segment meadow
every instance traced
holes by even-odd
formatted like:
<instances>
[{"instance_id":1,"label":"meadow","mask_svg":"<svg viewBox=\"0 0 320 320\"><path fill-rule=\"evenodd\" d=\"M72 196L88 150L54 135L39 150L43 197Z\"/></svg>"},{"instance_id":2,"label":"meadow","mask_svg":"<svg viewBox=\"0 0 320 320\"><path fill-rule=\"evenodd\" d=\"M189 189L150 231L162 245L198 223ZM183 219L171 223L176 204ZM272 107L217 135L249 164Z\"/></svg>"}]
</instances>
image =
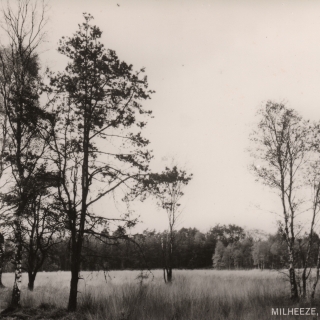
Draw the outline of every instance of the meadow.
<instances>
[{"instance_id":1,"label":"meadow","mask_svg":"<svg viewBox=\"0 0 320 320\"><path fill-rule=\"evenodd\" d=\"M16 319L45 319L132 320L163 320L242 319L254 320L259 319L297 319L297 316L271 316L271 308L282 307L311 307L310 302L306 301L299 304L293 304L288 298L289 284L285 275L276 271L244 270L234 271L220 270L174 270L174 282L167 286L163 281L161 270L156 270L149 274L141 276L140 271L82 272L79 291L79 309L77 313L68 315L65 311L68 300L70 272L43 272L38 274L33 292L27 291L27 275L23 274L22 302L23 309ZM3 282L6 288L0 290L0 308L4 309L10 299L13 274L3 274ZM317 308L320 314L320 303L311 306ZM303 319L313 319L318 317L303 316ZM314 301L320 300L318 295Z\"/></svg>"}]
</instances>

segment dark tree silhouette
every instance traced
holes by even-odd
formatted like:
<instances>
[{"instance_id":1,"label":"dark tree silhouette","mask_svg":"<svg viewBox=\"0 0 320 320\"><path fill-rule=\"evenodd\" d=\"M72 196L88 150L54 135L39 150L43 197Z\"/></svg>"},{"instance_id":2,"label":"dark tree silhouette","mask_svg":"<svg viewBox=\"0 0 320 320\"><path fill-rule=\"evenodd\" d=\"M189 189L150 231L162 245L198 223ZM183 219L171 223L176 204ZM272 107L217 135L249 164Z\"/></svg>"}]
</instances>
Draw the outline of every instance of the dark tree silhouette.
<instances>
[{"instance_id":1,"label":"dark tree silhouette","mask_svg":"<svg viewBox=\"0 0 320 320\"><path fill-rule=\"evenodd\" d=\"M144 190L154 196L155 196L158 201L159 206L167 212L169 227L166 239L162 238L163 269L165 282L171 283L172 279L173 265L173 259L175 247L175 230L177 222L182 212L180 209L180 202L183 195L183 188L189 183L192 178L192 174L188 174L186 171L179 169L176 165L172 168L166 167L164 171L159 174L150 174L148 179L144 180Z\"/></svg>"},{"instance_id":2,"label":"dark tree silhouette","mask_svg":"<svg viewBox=\"0 0 320 320\"><path fill-rule=\"evenodd\" d=\"M144 148L148 145L148 141L142 137L140 131L145 125L144 116L149 115L150 111L145 111L140 102L147 99L152 92L147 90L148 85L146 77L142 77L143 69L138 72L132 71L132 66L120 61L114 51L105 49L99 41L102 33L98 27L90 24L92 16L84 13L85 22L79 25L79 30L71 37L62 38L58 50L70 60L64 72L51 77L52 91L60 97L55 100L56 121L54 125L53 163L59 176L58 194L56 199L65 214L65 224L71 235L71 283L68 310L73 312L77 306L77 300L78 284L84 235L95 232L95 227L107 222L106 217L95 215L92 208L105 196L117 190L120 186L127 187L132 187L136 180L141 179L148 169L148 163L151 158L150 152ZM129 226L133 223L128 216L120 219L127 224L123 227Z\"/></svg>"}]
</instances>

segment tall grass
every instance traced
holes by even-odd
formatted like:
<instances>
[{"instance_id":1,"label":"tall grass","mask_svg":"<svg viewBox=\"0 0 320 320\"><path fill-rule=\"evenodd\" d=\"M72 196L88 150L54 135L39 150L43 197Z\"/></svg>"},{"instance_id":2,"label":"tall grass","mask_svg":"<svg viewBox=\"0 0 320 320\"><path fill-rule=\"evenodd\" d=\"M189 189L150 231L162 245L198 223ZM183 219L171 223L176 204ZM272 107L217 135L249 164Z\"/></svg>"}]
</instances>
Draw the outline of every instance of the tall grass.
<instances>
[{"instance_id":1,"label":"tall grass","mask_svg":"<svg viewBox=\"0 0 320 320\"><path fill-rule=\"evenodd\" d=\"M183 320L224 319L281 319L280 315L276 317L271 316L271 308L282 307L299 307L298 303L294 306L288 298L289 285L284 275L276 272L253 270L249 271L183 270L175 270L174 275L174 282L170 285L163 284L162 271L156 270L147 279L139 277L139 272L133 271L112 271L106 275L102 272L83 272L79 290L79 311L75 319L103 320L107 319L158 320L179 319ZM66 308L68 299L70 275L66 272L58 272L54 273L40 273L36 281L36 287L34 292L28 292L26 288L27 280L25 274L23 281L22 305L32 307L54 306L58 308ZM5 274L3 278L4 284L10 288L13 280L13 274ZM0 291L2 301L9 298L10 290ZM284 319L297 319L297 317L283 316ZM309 306L307 301L299 306Z\"/></svg>"}]
</instances>

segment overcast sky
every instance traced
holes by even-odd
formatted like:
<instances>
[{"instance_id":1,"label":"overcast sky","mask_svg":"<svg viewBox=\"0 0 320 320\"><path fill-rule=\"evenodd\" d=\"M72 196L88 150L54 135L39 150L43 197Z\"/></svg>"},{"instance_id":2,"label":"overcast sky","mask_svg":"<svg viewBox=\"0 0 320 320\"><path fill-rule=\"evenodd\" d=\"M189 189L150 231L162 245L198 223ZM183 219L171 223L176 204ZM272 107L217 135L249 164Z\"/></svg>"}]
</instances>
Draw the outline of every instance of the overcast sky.
<instances>
[{"instance_id":1,"label":"overcast sky","mask_svg":"<svg viewBox=\"0 0 320 320\"><path fill-rule=\"evenodd\" d=\"M267 189L258 184L248 170L251 159L246 149L250 146L248 136L253 127L256 110L268 100L285 101L305 117L320 120L320 1L233 1L219 0L213 1L161 0L53 0L50 4L47 45L42 57L44 63L55 70L64 68L65 62L56 51L59 38L71 35L83 21L82 12L91 13L95 18L93 22L103 30L103 42L106 47L116 51L120 59L133 64L134 68L146 67L150 88L157 91L145 106L153 111L154 119L150 120L145 134L150 140L156 158L154 167L166 166L172 157L195 176L186 190L183 216L179 227L196 227L203 231L218 223L231 223L272 232L276 230L275 213L281 210L279 199ZM144 222L135 230L154 229L162 230L167 227L166 213L156 209L151 200L134 207ZM101 207L106 213L116 215L115 211L102 202Z\"/></svg>"}]
</instances>

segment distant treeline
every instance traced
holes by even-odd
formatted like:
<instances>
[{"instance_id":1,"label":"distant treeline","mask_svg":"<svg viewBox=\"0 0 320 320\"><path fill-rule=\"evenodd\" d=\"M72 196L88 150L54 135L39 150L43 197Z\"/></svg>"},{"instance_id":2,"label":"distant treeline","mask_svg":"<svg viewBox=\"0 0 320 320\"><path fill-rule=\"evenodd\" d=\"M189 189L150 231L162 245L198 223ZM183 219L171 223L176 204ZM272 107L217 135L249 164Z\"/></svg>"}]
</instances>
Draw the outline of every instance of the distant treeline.
<instances>
[{"instance_id":1,"label":"distant treeline","mask_svg":"<svg viewBox=\"0 0 320 320\"><path fill-rule=\"evenodd\" d=\"M278 269L287 267L288 259L286 243L280 233L272 235L267 235L257 231L245 231L241 226L231 225L217 225L205 233L193 228L183 228L175 232L173 259L174 268L194 269L201 268L230 269L246 269L257 268ZM101 238L90 236L85 237L82 261L82 270L106 270L139 269L155 269L163 267L163 253L168 243L168 233L146 230L142 233L128 236L118 236L117 232ZM53 247L41 270L45 271L70 270L70 246L68 238L63 238L58 244ZM306 248L307 238L297 239L297 263L302 265L306 255ZM4 268L5 272L13 270L10 258L13 246L7 241L6 248L6 262ZM312 251L312 263L316 265L319 236L314 235L315 239ZM23 262L23 268L27 269L27 253Z\"/></svg>"}]
</instances>

